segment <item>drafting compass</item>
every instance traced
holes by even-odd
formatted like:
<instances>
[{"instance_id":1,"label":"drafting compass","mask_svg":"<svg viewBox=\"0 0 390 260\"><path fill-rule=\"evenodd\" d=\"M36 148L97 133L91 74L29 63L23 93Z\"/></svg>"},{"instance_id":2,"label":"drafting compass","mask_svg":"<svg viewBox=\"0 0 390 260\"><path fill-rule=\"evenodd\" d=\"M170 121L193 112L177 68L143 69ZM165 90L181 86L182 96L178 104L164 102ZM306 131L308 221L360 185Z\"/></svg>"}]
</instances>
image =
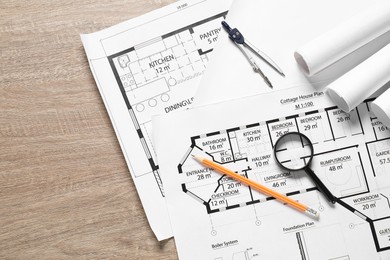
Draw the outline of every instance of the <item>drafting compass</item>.
<instances>
[{"instance_id":1,"label":"drafting compass","mask_svg":"<svg viewBox=\"0 0 390 260\"><path fill-rule=\"evenodd\" d=\"M272 68L282 76L285 76L279 66L269 57L264 53L259 50L254 46L245 40L244 37L237 28L232 29L225 21L222 21L222 25L228 33L230 38L240 50L249 62L255 72L259 73L264 80L267 85L271 88L273 88L272 84L256 63L251 55L246 51L249 50L261 59Z\"/></svg>"}]
</instances>

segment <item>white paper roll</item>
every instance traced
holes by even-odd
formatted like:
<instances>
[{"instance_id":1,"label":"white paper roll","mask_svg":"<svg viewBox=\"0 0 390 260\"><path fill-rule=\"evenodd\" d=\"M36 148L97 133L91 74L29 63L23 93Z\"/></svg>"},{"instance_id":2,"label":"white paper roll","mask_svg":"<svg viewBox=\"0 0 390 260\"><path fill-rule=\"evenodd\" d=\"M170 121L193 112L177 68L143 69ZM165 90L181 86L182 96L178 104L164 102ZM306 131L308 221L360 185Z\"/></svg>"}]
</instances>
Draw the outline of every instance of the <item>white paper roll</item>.
<instances>
[{"instance_id":1,"label":"white paper roll","mask_svg":"<svg viewBox=\"0 0 390 260\"><path fill-rule=\"evenodd\" d=\"M382 94L373 102L372 101L371 107L374 114L378 119L380 121L385 125L390 128L390 89L387 90L387 91Z\"/></svg>"},{"instance_id":2,"label":"white paper roll","mask_svg":"<svg viewBox=\"0 0 390 260\"><path fill-rule=\"evenodd\" d=\"M329 66L361 47L389 31L390 31L390 1L389 3L376 5L363 12L356 15L332 30L318 37L297 50L294 54L296 61L307 75L311 76L319 72Z\"/></svg>"},{"instance_id":3,"label":"white paper roll","mask_svg":"<svg viewBox=\"0 0 390 260\"><path fill-rule=\"evenodd\" d=\"M337 104L339 108L346 112L349 112L371 95L377 91L388 82L390 81L390 43L363 62L333 82L328 87L327 92L335 103Z\"/></svg>"}]
</instances>

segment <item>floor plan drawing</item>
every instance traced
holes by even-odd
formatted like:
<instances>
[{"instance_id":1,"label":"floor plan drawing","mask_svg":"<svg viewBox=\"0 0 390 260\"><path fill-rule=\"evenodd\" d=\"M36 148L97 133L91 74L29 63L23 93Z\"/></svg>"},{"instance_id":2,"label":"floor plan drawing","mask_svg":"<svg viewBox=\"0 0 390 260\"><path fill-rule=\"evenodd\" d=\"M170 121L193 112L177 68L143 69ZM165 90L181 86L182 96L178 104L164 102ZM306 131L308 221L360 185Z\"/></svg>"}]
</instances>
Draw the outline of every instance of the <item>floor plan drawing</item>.
<instances>
[{"instance_id":1,"label":"floor plan drawing","mask_svg":"<svg viewBox=\"0 0 390 260\"><path fill-rule=\"evenodd\" d=\"M112 69L128 109L135 128L138 134L144 150L144 168L133 172L136 177L153 172L159 189L164 197L163 187L158 172L158 166L151 138L151 116L155 114L167 113L190 106L193 100L192 96L184 94L193 92L193 84L189 90L183 83L201 76L206 67L208 60L208 55L211 51L221 30L220 25L227 11L188 26L138 45L108 57ZM141 164L140 159L136 163Z\"/></svg>"},{"instance_id":2,"label":"floor plan drawing","mask_svg":"<svg viewBox=\"0 0 390 260\"><path fill-rule=\"evenodd\" d=\"M198 221L199 232L206 241L201 248L211 254L216 251L228 258L234 248L241 250L256 240L253 250L263 259L387 259L390 255L390 130L379 122L371 112L370 105L373 99L367 100L349 113L345 113L332 104L321 91L310 94L296 94L290 89L273 94L269 94L261 99L264 104L257 103L260 98L252 97L248 102L233 101L208 106L210 114L230 114L230 121L246 123L233 125L215 117L209 120L203 116L202 120L196 121L205 108L201 107L188 116L188 122L193 117L191 126L181 126L182 134L175 131L177 140L188 145L176 145L181 150L167 155L176 159L160 159L164 180L169 183L168 199L174 206L179 201L192 209L190 214L177 210L171 215L178 214L176 225L183 229L182 222ZM310 138L314 146L314 156L310 166L337 199L335 205L330 204L303 171L291 172L280 168L275 162L273 147L278 138L289 132L301 132ZM198 163L191 155L205 157L248 178L313 207L321 213L319 221L302 216L268 196ZM272 104L280 103L279 112L270 112L265 120L258 121L248 120L259 117L244 114L245 109L260 110ZM285 252L277 251L267 239L280 242ZM356 246L365 249L357 253ZM163 173L169 167L170 173ZM288 109L290 114L282 114ZM210 131L198 131L205 128ZM216 128L223 125L230 127ZM326 245L323 250L320 245ZM268 98L272 101L264 102ZM290 97L296 95L297 99Z\"/></svg>"},{"instance_id":3,"label":"floor plan drawing","mask_svg":"<svg viewBox=\"0 0 390 260\"><path fill-rule=\"evenodd\" d=\"M183 161L178 165L179 173L185 175L187 182L182 184L183 192L196 199L204 205L209 214L268 201L273 197L262 198L253 193L251 188L243 185L227 176L218 176L212 175L213 170L196 164L192 160L186 165L189 154L197 155L206 153L212 160L221 164L225 164L243 174L247 178L254 179L272 188L277 189L289 196L304 192L316 191L316 187L303 188L307 185L297 181L293 172L280 172L280 168L270 162L273 151L273 145L279 137L291 131L304 133L312 139L315 146L321 145L329 148L316 152L311 166L338 199L340 205L360 216L369 223L373 233L373 237L378 251L390 250L390 243L379 243L382 234L376 227L381 222L387 222L390 226L390 205L389 200L390 190L383 191L387 196L383 195L381 187L376 185L378 173L383 175L390 171L389 151L390 145L390 130L375 119L370 117L373 135L364 143L364 131L360 118L360 113L369 114L369 100L365 104L349 113L345 113L336 107L331 107L320 110L309 111L302 115L289 116L283 119L277 119L211 133L191 138L191 146ZM373 184L369 185L362 161L361 156L370 158L368 167L373 170L372 175L368 177ZM390 233L386 237L390 240Z\"/></svg>"},{"instance_id":4,"label":"floor plan drawing","mask_svg":"<svg viewBox=\"0 0 390 260\"><path fill-rule=\"evenodd\" d=\"M221 31L221 22L225 17L231 1L221 0L182 0L150 13L99 32L81 36L89 60L90 66L115 130L128 166L152 228L159 239L167 238L171 236L169 219L164 200L165 193L159 170L155 149L152 138L152 131L151 119L154 115L171 113L186 109L192 104L195 91L208 62L214 46Z\"/></svg>"}]
</instances>

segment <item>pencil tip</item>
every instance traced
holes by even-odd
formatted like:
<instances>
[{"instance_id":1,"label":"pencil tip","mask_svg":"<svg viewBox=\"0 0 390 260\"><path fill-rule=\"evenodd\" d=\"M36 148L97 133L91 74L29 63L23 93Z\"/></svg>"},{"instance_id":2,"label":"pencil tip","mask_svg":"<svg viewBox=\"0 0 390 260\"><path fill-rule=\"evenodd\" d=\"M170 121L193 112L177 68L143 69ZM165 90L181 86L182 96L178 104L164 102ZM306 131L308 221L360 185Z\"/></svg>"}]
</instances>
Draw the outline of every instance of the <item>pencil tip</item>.
<instances>
[{"instance_id":1,"label":"pencil tip","mask_svg":"<svg viewBox=\"0 0 390 260\"><path fill-rule=\"evenodd\" d=\"M191 154L191 155L193 158L194 159L198 161L200 161L200 158L198 156Z\"/></svg>"}]
</instances>

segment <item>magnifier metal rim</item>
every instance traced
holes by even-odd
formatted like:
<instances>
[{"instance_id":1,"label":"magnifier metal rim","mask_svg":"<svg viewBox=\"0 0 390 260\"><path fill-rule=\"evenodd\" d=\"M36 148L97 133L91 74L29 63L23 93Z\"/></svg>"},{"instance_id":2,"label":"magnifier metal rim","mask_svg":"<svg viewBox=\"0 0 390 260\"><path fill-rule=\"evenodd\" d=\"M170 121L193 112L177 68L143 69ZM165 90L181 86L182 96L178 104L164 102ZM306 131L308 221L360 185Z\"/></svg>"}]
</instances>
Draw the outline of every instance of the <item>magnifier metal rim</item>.
<instances>
[{"instance_id":1,"label":"magnifier metal rim","mask_svg":"<svg viewBox=\"0 0 390 260\"><path fill-rule=\"evenodd\" d=\"M286 170L291 171L297 171L302 170L309 166L313 158L314 152L313 145L311 141L307 136L302 133L298 132L289 132L280 137L276 142L274 146L274 156L276 161L279 166ZM298 135L300 136L307 141L311 151L309 160L303 167L295 169L292 169L285 166L279 161L277 156L276 153L276 149L280 141L281 140L290 135Z\"/></svg>"}]
</instances>

